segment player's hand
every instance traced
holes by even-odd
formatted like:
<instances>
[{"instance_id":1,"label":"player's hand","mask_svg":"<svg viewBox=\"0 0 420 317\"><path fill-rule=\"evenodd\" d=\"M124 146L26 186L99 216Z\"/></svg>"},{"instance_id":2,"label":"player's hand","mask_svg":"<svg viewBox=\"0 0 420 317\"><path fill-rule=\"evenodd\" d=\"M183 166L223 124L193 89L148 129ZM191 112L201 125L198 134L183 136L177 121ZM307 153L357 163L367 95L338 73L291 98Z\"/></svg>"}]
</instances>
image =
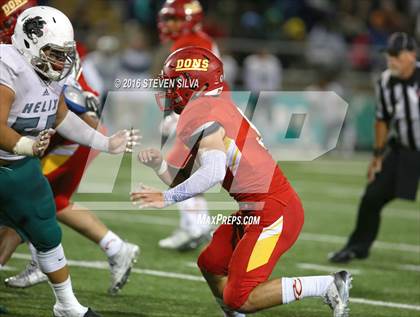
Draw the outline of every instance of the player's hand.
<instances>
[{"instance_id":1,"label":"player's hand","mask_svg":"<svg viewBox=\"0 0 420 317\"><path fill-rule=\"evenodd\" d=\"M149 148L139 152L138 157L139 161L143 164L156 170L161 166L163 158L161 152L158 150L153 148Z\"/></svg>"},{"instance_id":2,"label":"player's hand","mask_svg":"<svg viewBox=\"0 0 420 317\"><path fill-rule=\"evenodd\" d=\"M43 156L50 143L51 137L57 132L53 129L47 129L40 132L40 133L36 139L34 144L33 145L33 150L34 156L41 157Z\"/></svg>"},{"instance_id":3,"label":"player's hand","mask_svg":"<svg viewBox=\"0 0 420 317\"><path fill-rule=\"evenodd\" d=\"M137 206L141 209L146 208L164 208L165 206L164 197L163 192L157 189L141 184L135 191L130 193L130 197L133 205Z\"/></svg>"},{"instance_id":4,"label":"player's hand","mask_svg":"<svg viewBox=\"0 0 420 317\"><path fill-rule=\"evenodd\" d=\"M381 171L382 169L382 162L383 158L381 157L374 157L370 163L368 169L368 175L367 175L369 184L370 183L373 182L375 178L375 175Z\"/></svg>"},{"instance_id":5,"label":"player's hand","mask_svg":"<svg viewBox=\"0 0 420 317\"><path fill-rule=\"evenodd\" d=\"M121 130L116 133L109 138L109 153L114 154L119 154L124 152L127 153L131 153L134 147L138 145L141 138L139 130L131 129L129 130Z\"/></svg>"}]
</instances>

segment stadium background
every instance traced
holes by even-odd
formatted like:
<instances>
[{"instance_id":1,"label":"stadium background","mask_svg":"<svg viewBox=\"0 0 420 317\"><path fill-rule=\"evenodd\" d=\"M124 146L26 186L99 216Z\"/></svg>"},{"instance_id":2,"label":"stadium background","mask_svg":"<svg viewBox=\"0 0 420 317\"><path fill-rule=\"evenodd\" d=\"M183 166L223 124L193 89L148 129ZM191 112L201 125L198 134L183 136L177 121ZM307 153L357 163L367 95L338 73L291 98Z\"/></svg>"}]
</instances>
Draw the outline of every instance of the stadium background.
<instances>
[{"instance_id":1,"label":"stadium background","mask_svg":"<svg viewBox=\"0 0 420 317\"><path fill-rule=\"evenodd\" d=\"M282 76L266 90L276 87L280 90L304 90L310 86L328 85L350 104L346 127L341 138L347 150L358 149L367 150L371 147L373 135L372 125L374 101L373 82L385 65L384 56L378 51L385 45L388 35L395 31L406 31L420 37L419 1L373 0L349 0L331 1L289 0L251 1L217 0L213 1L202 1L206 14L204 28L212 37L216 38L225 59L227 78L236 90L246 90L248 74L244 62L247 56L264 51L275 55L281 64ZM140 0L122 0L60 1L49 0L39 2L57 7L69 15L76 31L77 38L89 50L115 50L111 60L121 58L123 62L112 70L111 74L128 73L145 77L156 74L166 53L159 42L156 24L156 15L163 1ZM112 89L112 78L107 78L106 87ZM97 41L104 35L113 36L107 40Z\"/></svg>"},{"instance_id":2,"label":"stadium background","mask_svg":"<svg viewBox=\"0 0 420 317\"><path fill-rule=\"evenodd\" d=\"M385 66L385 57L378 51L385 45L387 36L395 31L407 31L420 39L420 2L415 0L350 1L295 0L261 1L201 0L206 13L204 28L220 45L225 64L229 64L227 77L234 89L247 90L252 83L248 83L247 56L260 53L271 54L281 65L281 76L271 83L275 90L298 91L313 89L336 91L349 105L346 121L336 150L313 162L289 162L280 164L302 198L307 213L304 231L295 247L282 258L273 276L286 276L329 273L338 269L327 262L327 254L341 247L354 224L358 201L364 187L366 171L372 143L375 98L372 84ZM171 232L177 225L177 215L172 212L146 212L120 211L110 205L128 200L131 159L125 158L111 195L77 194L74 200L82 202L103 202L95 211L115 232L122 232L129 240L140 244L143 250L141 259L121 296L110 299L105 291L108 283L107 264L94 246L70 230L64 228L64 243L68 258L72 260L73 283L82 301L88 302L106 316L216 316L220 314L194 264L198 253L179 254L158 249L157 241ZM113 88L114 78L123 76L149 78L157 74L167 51L159 43L155 17L163 1L131 0L114 0L66 1L52 0L39 3L57 7L69 16L74 25L77 40L86 48L85 62L97 66L102 78L97 89L103 92ZM420 212L419 199L414 203L395 201L384 210L382 229L370 260L345 266L355 274L355 286L353 290L352 316L420 317ZM20 290L0 289L0 301L10 309L12 316L47 316L52 302L49 286L41 285L34 289ZM256 314L262 316L322 317L331 315L316 299ZM27 258L26 249L22 247L10 263L9 270L0 274L2 278L23 268ZM144 183L154 182L152 174L142 169ZM228 198L223 194L214 194L208 198L219 201Z\"/></svg>"}]
</instances>

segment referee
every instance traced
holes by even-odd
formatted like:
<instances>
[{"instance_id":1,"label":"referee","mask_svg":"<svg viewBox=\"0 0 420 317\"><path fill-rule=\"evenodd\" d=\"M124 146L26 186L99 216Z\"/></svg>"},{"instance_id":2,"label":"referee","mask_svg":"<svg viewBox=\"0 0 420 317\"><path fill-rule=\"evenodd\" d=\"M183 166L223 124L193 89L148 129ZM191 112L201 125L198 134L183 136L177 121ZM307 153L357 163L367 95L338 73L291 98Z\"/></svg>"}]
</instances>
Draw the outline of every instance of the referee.
<instances>
[{"instance_id":1,"label":"referee","mask_svg":"<svg viewBox=\"0 0 420 317\"><path fill-rule=\"evenodd\" d=\"M395 198L400 198L415 201L417 189L420 178L420 63L416 63L416 45L415 40L405 33L394 33L389 38L386 50L387 68L382 74L377 83L377 103L375 129L375 139L373 157L368 169L368 183L359 206L356 226L347 243L342 250L332 254L328 260L335 263L345 263L355 259L366 259L369 255L369 251L378 234L380 223L380 215L384 206Z\"/></svg>"}]
</instances>

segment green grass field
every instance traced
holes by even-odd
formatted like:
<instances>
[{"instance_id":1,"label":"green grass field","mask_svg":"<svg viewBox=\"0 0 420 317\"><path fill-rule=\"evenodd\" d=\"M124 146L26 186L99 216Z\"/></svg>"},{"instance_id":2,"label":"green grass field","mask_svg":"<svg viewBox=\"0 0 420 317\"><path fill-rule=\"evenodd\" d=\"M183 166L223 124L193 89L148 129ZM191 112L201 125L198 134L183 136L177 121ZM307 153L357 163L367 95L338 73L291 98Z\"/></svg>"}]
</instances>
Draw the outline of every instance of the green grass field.
<instances>
[{"instance_id":1,"label":"green grass field","mask_svg":"<svg viewBox=\"0 0 420 317\"><path fill-rule=\"evenodd\" d=\"M118 297L110 297L106 292L110 280L104 256L98 247L65 227L63 243L67 257L71 261L71 268L73 284L80 301L93 307L107 317L176 316L222 316L195 264L199 251L182 254L161 250L157 246L158 240L169 234L176 228L178 216L174 211L118 211L95 211L111 229L126 239L141 245L142 253L129 282ZM314 162L281 164L284 171L302 198L306 213L305 225L301 236L293 248L281 258L272 277L327 274L340 268L327 263L327 254L341 247L353 227L358 201L364 187L367 157L360 157L356 160L344 160L328 157ZM399 201L393 202L384 210L379 238L368 261L357 261L342 267L354 272L351 309L351 317L420 317L420 200L414 203ZM24 290L7 289L0 285L0 303L9 309L9 316L20 317L43 317L52 315L51 308L54 302L52 293L47 284ZM303 301L257 313L256 316L312 317L325 317L333 315L319 299L309 299ZM123 201L128 199L130 173L127 162L119 174L118 183L112 195L79 194L74 197L76 201ZM1 280L25 267L28 251L26 246L20 246L16 255L8 264L10 271L0 271ZM222 201L229 198L222 194L210 194L209 199ZM149 172L142 175L144 183L149 184L154 182ZM212 214L220 212L215 209Z\"/></svg>"}]
</instances>

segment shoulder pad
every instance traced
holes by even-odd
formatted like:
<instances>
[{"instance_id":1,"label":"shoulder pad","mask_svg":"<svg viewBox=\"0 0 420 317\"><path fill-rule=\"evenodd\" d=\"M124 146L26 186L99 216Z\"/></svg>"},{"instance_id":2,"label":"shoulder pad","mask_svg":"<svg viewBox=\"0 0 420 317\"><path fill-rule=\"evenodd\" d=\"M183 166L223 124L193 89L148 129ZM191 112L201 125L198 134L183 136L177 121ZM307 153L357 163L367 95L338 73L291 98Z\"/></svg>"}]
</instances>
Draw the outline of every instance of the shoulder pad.
<instances>
[{"instance_id":1,"label":"shoulder pad","mask_svg":"<svg viewBox=\"0 0 420 317\"><path fill-rule=\"evenodd\" d=\"M86 99L82 91L79 89L73 86L65 85L63 88L63 94L66 104L71 111L79 115L87 112L86 105Z\"/></svg>"}]
</instances>

